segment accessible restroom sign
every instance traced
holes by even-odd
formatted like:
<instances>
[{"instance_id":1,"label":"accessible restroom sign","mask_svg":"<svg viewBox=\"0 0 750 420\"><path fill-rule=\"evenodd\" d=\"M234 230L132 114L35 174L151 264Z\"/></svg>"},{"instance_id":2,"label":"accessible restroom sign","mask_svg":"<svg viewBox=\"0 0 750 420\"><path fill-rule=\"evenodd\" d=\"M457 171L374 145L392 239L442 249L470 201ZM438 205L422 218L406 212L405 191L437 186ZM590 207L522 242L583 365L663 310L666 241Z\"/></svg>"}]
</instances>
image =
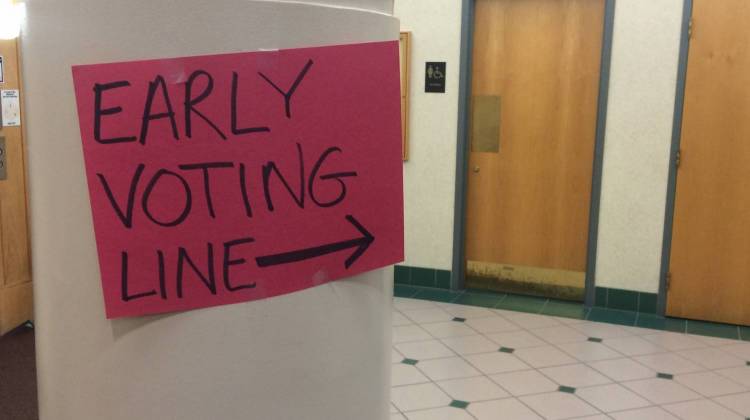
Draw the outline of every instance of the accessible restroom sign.
<instances>
[{"instance_id":1,"label":"accessible restroom sign","mask_svg":"<svg viewBox=\"0 0 750 420\"><path fill-rule=\"evenodd\" d=\"M72 68L107 318L168 312L248 301L288 293L399 262L403 259L403 219L398 42L385 42L77 66Z\"/></svg>"}]
</instances>

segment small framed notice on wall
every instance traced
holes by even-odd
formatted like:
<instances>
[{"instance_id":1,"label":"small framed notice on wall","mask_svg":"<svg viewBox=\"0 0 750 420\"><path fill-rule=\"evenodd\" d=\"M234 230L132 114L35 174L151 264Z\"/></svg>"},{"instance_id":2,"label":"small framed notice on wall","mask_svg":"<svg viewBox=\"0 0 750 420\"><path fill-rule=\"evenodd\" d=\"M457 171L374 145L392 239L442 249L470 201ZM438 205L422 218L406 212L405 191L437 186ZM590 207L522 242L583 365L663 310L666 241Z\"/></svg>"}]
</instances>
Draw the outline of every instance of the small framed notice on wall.
<instances>
[{"instance_id":1,"label":"small framed notice on wall","mask_svg":"<svg viewBox=\"0 0 750 420\"><path fill-rule=\"evenodd\" d=\"M430 93L445 93L446 81L446 62L426 62L425 71L425 92Z\"/></svg>"}]
</instances>

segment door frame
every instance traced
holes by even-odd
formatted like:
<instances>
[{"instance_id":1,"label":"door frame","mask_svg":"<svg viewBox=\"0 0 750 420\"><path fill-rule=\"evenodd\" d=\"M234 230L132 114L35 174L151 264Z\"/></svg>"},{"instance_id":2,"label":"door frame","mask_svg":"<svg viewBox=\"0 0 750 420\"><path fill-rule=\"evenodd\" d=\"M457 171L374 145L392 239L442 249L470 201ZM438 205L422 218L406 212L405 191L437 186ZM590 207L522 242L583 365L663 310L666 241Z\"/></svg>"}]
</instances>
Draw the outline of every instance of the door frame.
<instances>
[{"instance_id":1,"label":"door frame","mask_svg":"<svg viewBox=\"0 0 750 420\"><path fill-rule=\"evenodd\" d=\"M459 92L456 167L453 252L451 276L451 290L465 289L465 249L467 177L469 137L469 106L471 95L471 82L475 0L462 0L459 82ZM605 134L614 22L615 0L604 0L605 6L598 100L590 203L584 302L585 306L593 306L595 298L595 275L602 173L604 142Z\"/></svg>"},{"instance_id":2,"label":"door frame","mask_svg":"<svg viewBox=\"0 0 750 420\"><path fill-rule=\"evenodd\" d=\"M671 252L677 178L677 159L680 148L684 106L687 70L690 41L690 23L692 18L693 0L684 0L680 41L675 103L668 175L667 192L666 198L662 253L657 301L657 315L666 316L667 296L667 275L669 271Z\"/></svg>"}]
</instances>

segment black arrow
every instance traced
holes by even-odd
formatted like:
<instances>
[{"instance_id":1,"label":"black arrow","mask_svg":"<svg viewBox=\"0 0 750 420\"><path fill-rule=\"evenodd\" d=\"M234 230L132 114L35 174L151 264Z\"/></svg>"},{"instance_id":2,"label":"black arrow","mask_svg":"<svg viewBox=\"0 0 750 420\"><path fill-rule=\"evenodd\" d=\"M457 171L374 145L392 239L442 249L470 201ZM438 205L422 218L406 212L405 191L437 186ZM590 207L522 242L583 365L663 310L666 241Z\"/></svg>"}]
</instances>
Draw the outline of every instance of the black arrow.
<instances>
[{"instance_id":1,"label":"black arrow","mask_svg":"<svg viewBox=\"0 0 750 420\"><path fill-rule=\"evenodd\" d=\"M344 217L360 232L362 236L358 238L314 247L287 252L278 254L256 257L256 262L259 267L265 267L284 264L301 261L352 248L358 248L345 261L345 268L349 268L369 247L376 238L368 231L350 214Z\"/></svg>"}]
</instances>

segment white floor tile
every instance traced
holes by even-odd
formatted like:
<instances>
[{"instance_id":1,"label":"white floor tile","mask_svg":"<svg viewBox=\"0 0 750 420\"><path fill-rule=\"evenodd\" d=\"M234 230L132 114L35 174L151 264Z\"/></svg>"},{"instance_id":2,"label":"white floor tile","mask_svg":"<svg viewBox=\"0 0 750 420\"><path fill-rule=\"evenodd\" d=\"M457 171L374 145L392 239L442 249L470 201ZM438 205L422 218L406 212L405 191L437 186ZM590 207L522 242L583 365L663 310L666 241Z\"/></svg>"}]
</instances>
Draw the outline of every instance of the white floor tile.
<instances>
[{"instance_id":1,"label":"white floor tile","mask_svg":"<svg viewBox=\"0 0 750 420\"><path fill-rule=\"evenodd\" d=\"M521 370L525 370L531 367L512 354L496 351L492 353L477 354L465 356L465 359L486 375L502 373Z\"/></svg>"},{"instance_id":2,"label":"white floor tile","mask_svg":"<svg viewBox=\"0 0 750 420\"><path fill-rule=\"evenodd\" d=\"M552 316L552 318L565 325L570 325L584 323L588 321L584 321L586 320L575 318L562 317L556 316Z\"/></svg>"},{"instance_id":3,"label":"white floor tile","mask_svg":"<svg viewBox=\"0 0 750 420\"><path fill-rule=\"evenodd\" d=\"M456 379L437 382L437 385L447 393L453 399L462 401L473 402L490 400L508 397L510 395L488 378L484 376L470 378Z\"/></svg>"},{"instance_id":4,"label":"white floor tile","mask_svg":"<svg viewBox=\"0 0 750 420\"><path fill-rule=\"evenodd\" d=\"M459 317L467 319L488 317L492 317L496 316L495 312L489 309L485 308L462 305L450 304L445 304L440 307L455 317Z\"/></svg>"},{"instance_id":5,"label":"white floor tile","mask_svg":"<svg viewBox=\"0 0 750 420\"><path fill-rule=\"evenodd\" d=\"M461 322L449 321L450 322L445 322L422 324L421 327L428 331L433 337L438 338L458 337L459 336L475 335L479 333Z\"/></svg>"},{"instance_id":6,"label":"white floor tile","mask_svg":"<svg viewBox=\"0 0 750 420\"><path fill-rule=\"evenodd\" d=\"M558 325L562 325L562 323L553 317L543 315L533 314L503 310L494 310L498 313L520 327L527 329L540 328Z\"/></svg>"},{"instance_id":7,"label":"white floor tile","mask_svg":"<svg viewBox=\"0 0 750 420\"><path fill-rule=\"evenodd\" d=\"M542 374L535 370L527 370L494 375L489 376L491 379L514 396L520 396L548 392L555 391L559 388L557 384Z\"/></svg>"},{"instance_id":8,"label":"white floor tile","mask_svg":"<svg viewBox=\"0 0 750 420\"><path fill-rule=\"evenodd\" d=\"M622 337L632 335L632 334L627 328L616 325L596 322L588 321L586 322L572 325L571 327L581 332L588 337L592 337L604 339Z\"/></svg>"},{"instance_id":9,"label":"white floor tile","mask_svg":"<svg viewBox=\"0 0 750 420\"><path fill-rule=\"evenodd\" d=\"M406 298L398 297L394 297L393 302L393 306L397 309L401 311L410 309L431 308L436 307L435 303L425 300Z\"/></svg>"},{"instance_id":10,"label":"white floor tile","mask_svg":"<svg viewBox=\"0 0 750 420\"><path fill-rule=\"evenodd\" d=\"M750 343L744 342L737 342L737 344L725 346L722 346L721 349L737 357L750 362Z\"/></svg>"},{"instance_id":11,"label":"white floor tile","mask_svg":"<svg viewBox=\"0 0 750 420\"><path fill-rule=\"evenodd\" d=\"M394 348L400 352L404 357L421 361L430 359L450 357L455 356L455 353L438 340L426 340L424 341L410 342L395 344Z\"/></svg>"},{"instance_id":12,"label":"white floor tile","mask_svg":"<svg viewBox=\"0 0 750 420\"><path fill-rule=\"evenodd\" d=\"M503 347L507 347L516 349L530 347L536 347L546 345L547 343L538 337L525 330L511 332L486 334L486 337Z\"/></svg>"},{"instance_id":13,"label":"white floor tile","mask_svg":"<svg viewBox=\"0 0 750 420\"><path fill-rule=\"evenodd\" d=\"M543 419L525 405L516 399L512 398L471 404L467 409L477 420L541 420Z\"/></svg>"},{"instance_id":14,"label":"white floor tile","mask_svg":"<svg viewBox=\"0 0 750 420\"><path fill-rule=\"evenodd\" d=\"M398 363L396 364L392 364L391 369L391 386L397 386L429 382L429 378L422 374L415 366Z\"/></svg>"},{"instance_id":15,"label":"white floor tile","mask_svg":"<svg viewBox=\"0 0 750 420\"><path fill-rule=\"evenodd\" d=\"M740 367L735 367L723 369L715 371L717 373L732 380L737 383L750 388L750 366L738 366Z\"/></svg>"},{"instance_id":16,"label":"white floor tile","mask_svg":"<svg viewBox=\"0 0 750 420\"><path fill-rule=\"evenodd\" d=\"M420 370L431 379L435 381L476 376L481 376L481 373L460 357L451 357L453 358L436 359L424 361L419 363Z\"/></svg>"},{"instance_id":17,"label":"white floor tile","mask_svg":"<svg viewBox=\"0 0 750 420\"><path fill-rule=\"evenodd\" d=\"M742 419L750 416L750 353L750 343L725 339L659 331L579 320L569 320L550 316L394 297L392 365L392 402L390 414L392 420L537 420L541 419L642 420ZM466 410L448 406L453 399L470 402ZM656 378L657 372L675 375L673 380ZM558 392L559 385L575 388L575 393ZM399 363L405 358L418 360L416 365ZM512 353L498 352L501 347L513 349ZM588 341L589 337L601 338L602 342ZM463 318L465 322L453 321L453 317Z\"/></svg>"},{"instance_id":18,"label":"white floor tile","mask_svg":"<svg viewBox=\"0 0 750 420\"><path fill-rule=\"evenodd\" d=\"M746 392L749 389L725 377L713 372L699 372L697 373L676 375L674 380L700 394L707 397L713 397L730 394Z\"/></svg>"},{"instance_id":19,"label":"white floor tile","mask_svg":"<svg viewBox=\"0 0 750 420\"><path fill-rule=\"evenodd\" d=\"M663 406L663 408L683 420L743 420L743 417L712 401L708 400L697 400Z\"/></svg>"},{"instance_id":20,"label":"white floor tile","mask_svg":"<svg viewBox=\"0 0 750 420\"><path fill-rule=\"evenodd\" d=\"M392 357L391 362L394 363L400 363L404 358L404 356L394 349L391 349L392 353Z\"/></svg>"},{"instance_id":21,"label":"white floor tile","mask_svg":"<svg viewBox=\"0 0 750 420\"><path fill-rule=\"evenodd\" d=\"M658 378L651 378L641 380L622 383L622 385L635 392L655 404L660 405L698 399L702 399L702 396L679 383L673 380Z\"/></svg>"},{"instance_id":22,"label":"white floor tile","mask_svg":"<svg viewBox=\"0 0 750 420\"><path fill-rule=\"evenodd\" d=\"M466 320L466 324L472 328L482 333L504 332L521 330L520 327L502 317L496 315L492 317L474 318Z\"/></svg>"},{"instance_id":23,"label":"white floor tile","mask_svg":"<svg viewBox=\"0 0 750 420\"><path fill-rule=\"evenodd\" d=\"M712 370L745 365L745 360L739 358L723 350L719 347L711 347L707 348L704 348L680 351L676 353L687 359L704 367Z\"/></svg>"},{"instance_id":24,"label":"white floor tile","mask_svg":"<svg viewBox=\"0 0 750 420\"><path fill-rule=\"evenodd\" d=\"M589 366L597 370L606 376L616 381L624 381L648 378L656 376L657 372L639 363L628 358L616 359L588 363Z\"/></svg>"},{"instance_id":25,"label":"white floor tile","mask_svg":"<svg viewBox=\"0 0 750 420\"><path fill-rule=\"evenodd\" d=\"M723 338L707 336L695 335L689 335L701 341L710 346L720 346L733 345L737 344L738 340L734 339Z\"/></svg>"},{"instance_id":26,"label":"white floor tile","mask_svg":"<svg viewBox=\"0 0 750 420\"><path fill-rule=\"evenodd\" d=\"M391 395L391 401L401 412L438 407L447 406L453 400L436 385L432 383L425 384L411 385L392 388Z\"/></svg>"},{"instance_id":27,"label":"white floor tile","mask_svg":"<svg viewBox=\"0 0 750 420\"><path fill-rule=\"evenodd\" d=\"M708 345L694 337L683 333L665 332L660 332L654 334L642 336L643 338L668 350L672 351L676 351L707 347Z\"/></svg>"},{"instance_id":28,"label":"white floor tile","mask_svg":"<svg viewBox=\"0 0 750 420\"><path fill-rule=\"evenodd\" d=\"M549 345L539 347L516 349L514 355L533 367L538 368L578 363L575 359L553 346Z\"/></svg>"},{"instance_id":29,"label":"white floor tile","mask_svg":"<svg viewBox=\"0 0 750 420\"><path fill-rule=\"evenodd\" d=\"M750 393L744 393L740 394L736 394L724 396L713 398L714 401L746 417L750 417Z\"/></svg>"},{"instance_id":30,"label":"white floor tile","mask_svg":"<svg viewBox=\"0 0 750 420\"><path fill-rule=\"evenodd\" d=\"M562 344L558 345L557 347L579 360L585 362L589 362L612 359L621 358L622 354L608 347L601 343L586 341L581 342Z\"/></svg>"},{"instance_id":31,"label":"white floor tile","mask_svg":"<svg viewBox=\"0 0 750 420\"><path fill-rule=\"evenodd\" d=\"M444 338L441 341L455 352L461 355L492 352L498 350L500 346L483 335L475 335L469 336Z\"/></svg>"},{"instance_id":32,"label":"white floor tile","mask_svg":"<svg viewBox=\"0 0 750 420\"><path fill-rule=\"evenodd\" d=\"M519 399L537 413L550 420L557 420L594 415L600 413L596 409L573 394L561 392L551 392L553 393L540 394L521 397Z\"/></svg>"},{"instance_id":33,"label":"white floor tile","mask_svg":"<svg viewBox=\"0 0 750 420\"><path fill-rule=\"evenodd\" d=\"M608 412L625 410L644 407L651 405L647 400L618 384L609 384L579 389L575 392L579 397L588 402L603 412Z\"/></svg>"},{"instance_id":34,"label":"white floor tile","mask_svg":"<svg viewBox=\"0 0 750 420\"><path fill-rule=\"evenodd\" d=\"M629 336L625 337L611 338L603 340L603 344L627 356L635 356L666 352L669 351L653 343L638 336Z\"/></svg>"},{"instance_id":35,"label":"white floor tile","mask_svg":"<svg viewBox=\"0 0 750 420\"><path fill-rule=\"evenodd\" d=\"M554 326L552 327L547 327L529 330L530 332L545 341L552 344L558 344L585 341L589 338L587 336L572 328L567 326Z\"/></svg>"},{"instance_id":36,"label":"white floor tile","mask_svg":"<svg viewBox=\"0 0 750 420\"><path fill-rule=\"evenodd\" d=\"M420 327L416 325L408 325L404 326L398 326L392 328L392 337L393 343L397 343L423 340L427 340L433 338L427 332Z\"/></svg>"},{"instance_id":37,"label":"white floor tile","mask_svg":"<svg viewBox=\"0 0 750 420\"><path fill-rule=\"evenodd\" d=\"M454 318L452 315L440 308L435 307L433 308L424 308L404 310L401 311L406 317L416 323L424 323L443 322L450 321Z\"/></svg>"},{"instance_id":38,"label":"white floor tile","mask_svg":"<svg viewBox=\"0 0 750 420\"><path fill-rule=\"evenodd\" d=\"M411 325L412 321L410 320L401 313L395 310L392 313L392 326L396 326Z\"/></svg>"},{"instance_id":39,"label":"white floor tile","mask_svg":"<svg viewBox=\"0 0 750 420\"><path fill-rule=\"evenodd\" d=\"M689 373L704 370L704 368L674 353L661 353L659 354L647 355L634 357L633 359L642 364L658 372L672 374Z\"/></svg>"},{"instance_id":40,"label":"white floor tile","mask_svg":"<svg viewBox=\"0 0 750 420\"><path fill-rule=\"evenodd\" d=\"M646 408L643 408L631 410L608 414L615 420L679 420L679 419L663 409L658 407L650 407Z\"/></svg>"},{"instance_id":41,"label":"white floor tile","mask_svg":"<svg viewBox=\"0 0 750 420\"><path fill-rule=\"evenodd\" d=\"M561 385L577 388L612 383L610 379L584 364L569 365L545 368L540 369L541 373L550 378Z\"/></svg>"},{"instance_id":42,"label":"white floor tile","mask_svg":"<svg viewBox=\"0 0 750 420\"><path fill-rule=\"evenodd\" d=\"M451 407L441 407L443 408L429 409L430 410L417 411L406 413L408 420L474 420L473 417L464 410Z\"/></svg>"}]
</instances>

